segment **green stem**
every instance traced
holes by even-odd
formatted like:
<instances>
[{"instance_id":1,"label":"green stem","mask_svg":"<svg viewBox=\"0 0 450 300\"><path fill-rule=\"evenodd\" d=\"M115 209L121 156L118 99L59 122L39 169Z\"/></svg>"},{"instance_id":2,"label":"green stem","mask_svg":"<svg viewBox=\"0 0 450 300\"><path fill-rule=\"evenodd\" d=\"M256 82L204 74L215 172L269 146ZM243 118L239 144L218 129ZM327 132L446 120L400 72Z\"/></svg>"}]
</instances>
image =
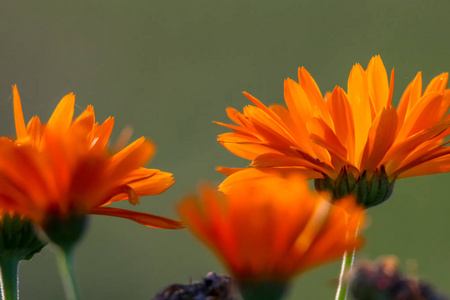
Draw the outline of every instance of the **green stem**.
<instances>
[{"instance_id":1,"label":"green stem","mask_svg":"<svg viewBox=\"0 0 450 300\"><path fill-rule=\"evenodd\" d=\"M239 289L244 300L278 300L283 299L287 289L287 284L284 282L240 282L239 285Z\"/></svg>"},{"instance_id":2,"label":"green stem","mask_svg":"<svg viewBox=\"0 0 450 300\"><path fill-rule=\"evenodd\" d=\"M339 282L336 294L335 300L346 300L347 298L347 292L348 288L344 278L346 273L350 271L352 267L356 251L354 248L350 256L348 252L344 253L341 267L341 271L339 277Z\"/></svg>"},{"instance_id":3,"label":"green stem","mask_svg":"<svg viewBox=\"0 0 450 300\"><path fill-rule=\"evenodd\" d=\"M81 299L77 286L73 266L73 254L71 250L60 248L56 255L57 255L58 265L59 265L60 273L64 288L67 300L77 300Z\"/></svg>"},{"instance_id":4,"label":"green stem","mask_svg":"<svg viewBox=\"0 0 450 300\"><path fill-rule=\"evenodd\" d=\"M2 300L18 300L18 268L19 260L13 258L7 259L3 257L0 261L1 278L2 296Z\"/></svg>"}]
</instances>

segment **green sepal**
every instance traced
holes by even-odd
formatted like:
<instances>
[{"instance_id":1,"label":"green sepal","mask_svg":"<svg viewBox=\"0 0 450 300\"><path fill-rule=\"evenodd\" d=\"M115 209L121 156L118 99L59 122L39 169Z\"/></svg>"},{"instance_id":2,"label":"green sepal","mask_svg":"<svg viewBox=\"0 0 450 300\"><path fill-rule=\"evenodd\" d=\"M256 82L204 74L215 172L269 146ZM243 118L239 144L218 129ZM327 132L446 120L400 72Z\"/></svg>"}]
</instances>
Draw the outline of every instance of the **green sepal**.
<instances>
[{"instance_id":1,"label":"green sepal","mask_svg":"<svg viewBox=\"0 0 450 300\"><path fill-rule=\"evenodd\" d=\"M64 218L57 216L49 216L41 227L43 231L49 240L53 243L58 246L64 251L71 251L76 244L80 241L87 227L88 221L88 217L85 215L73 215L68 217Z\"/></svg>"},{"instance_id":2,"label":"green sepal","mask_svg":"<svg viewBox=\"0 0 450 300\"><path fill-rule=\"evenodd\" d=\"M23 260L29 260L37 253L41 251L46 244L40 240L36 233L33 225L29 220L25 219L18 215L11 215L8 213L3 215L0 221L0 259L13 259L18 261Z\"/></svg>"},{"instance_id":3,"label":"green sepal","mask_svg":"<svg viewBox=\"0 0 450 300\"><path fill-rule=\"evenodd\" d=\"M347 168L342 168L337 178L332 179L323 173L324 178L316 179L315 184L316 190L321 191L330 191L335 201L348 195L354 195L358 203L362 205L366 208L372 207L382 203L388 199L392 194L395 181L395 178L390 180L385 170L384 166L383 166L374 172L370 178L368 176L366 171L363 171L359 178L355 178L352 173L347 171Z\"/></svg>"}]
</instances>

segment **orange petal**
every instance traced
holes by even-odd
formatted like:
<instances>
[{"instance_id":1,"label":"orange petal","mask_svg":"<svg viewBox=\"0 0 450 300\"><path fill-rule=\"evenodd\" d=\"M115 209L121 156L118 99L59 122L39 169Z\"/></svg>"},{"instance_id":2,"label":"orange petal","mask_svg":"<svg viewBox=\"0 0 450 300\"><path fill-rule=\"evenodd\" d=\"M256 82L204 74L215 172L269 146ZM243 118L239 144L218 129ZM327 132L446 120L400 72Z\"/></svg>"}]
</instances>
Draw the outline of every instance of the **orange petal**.
<instances>
[{"instance_id":1,"label":"orange petal","mask_svg":"<svg viewBox=\"0 0 450 300\"><path fill-rule=\"evenodd\" d=\"M335 133L341 144L346 148L348 157L346 158L353 162L355 158L355 133L353 115L352 109L347 99L345 92L340 87L336 87L333 92L329 97L330 107L331 113L334 121Z\"/></svg>"},{"instance_id":2,"label":"orange petal","mask_svg":"<svg viewBox=\"0 0 450 300\"><path fill-rule=\"evenodd\" d=\"M26 129L23 114L20 98L17 87L16 85L13 85L13 93L14 113L15 125L16 129L17 139L22 139L27 137Z\"/></svg>"},{"instance_id":3,"label":"orange petal","mask_svg":"<svg viewBox=\"0 0 450 300\"><path fill-rule=\"evenodd\" d=\"M55 109L47 124L47 128L51 128L52 130L56 130L60 132L66 132L72 122L74 112L75 96L73 93L71 93L65 96L64 96Z\"/></svg>"},{"instance_id":4,"label":"orange petal","mask_svg":"<svg viewBox=\"0 0 450 300\"><path fill-rule=\"evenodd\" d=\"M329 127L333 127L333 122L330 115L329 111L327 109L326 104L318 87L312 76L310 74L304 67L298 69L299 83L310 100L314 109L313 115L322 118Z\"/></svg>"},{"instance_id":5,"label":"orange petal","mask_svg":"<svg viewBox=\"0 0 450 300\"><path fill-rule=\"evenodd\" d=\"M253 160L251 166L256 168L277 167L299 167L315 169L322 172L327 173L330 168L325 164L316 161L318 164L311 163L310 161L303 159L299 157L293 157L280 154L272 153L266 153L261 155L260 155Z\"/></svg>"},{"instance_id":6,"label":"orange petal","mask_svg":"<svg viewBox=\"0 0 450 300\"><path fill-rule=\"evenodd\" d=\"M245 186L248 183L260 182L262 183L274 175L284 177L294 174L299 176L303 176L307 180L315 178L322 178L323 176L318 172L313 170L300 167L296 168L284 168L253 168L245 169L241 171L235 173L227 177L219 186L219 190L226 194L233 188L236 188L243 185Z\"/></svg>"},{"instance_id":7,"label":"orange petal","mask_svg":"<svg viewBox=\"0 0 450 300\"><path fill-rule=\"evenodd\" d=\"M360 169L361 171L368 170L374 170L379 164L386 153L391 147L396 137L397 115L395 108L391 106L389 108L383 109L377 118L375 119L369 132L369 136L365 147Z\"/></svg>"},{"instance_id":8,"label":"orange petal","mask_svg":"<svg viewBox=\"0 0 450 300\"><path fill-rule=\"evenodd\" d=\"M216 169L219 172L228 176L239 171L245 170L247 168L232 168L217 166Z\"/></svg>"},{"instance_id":9,"label":"orange petal","mask_svg":"<svg viewBox=\"0 0 450 300\"><path fill-rule=\"evenodd\" d=\"M420 71L418 73L412 82L408 86L405 90L401 98L397 109L399 120L399 126L402 125L409 112L414 106L422 94L422 75Z\"/></svg>"},{"instance_id":10,"label":"orange petal","mask_svg":"<svg viewBox=\"0 0 450 300\"><path fill-rule=\"evenodd\" d=\"M388 152L383 159L381 163L386 165L386 170L388 174L392 174L398 167L406 156L413 151L423 143L429 140L434 138L444 131L448 128L450 124L450 120L448 121L442 122L407 138L407 139L398 143L391 147Z\"/></svg>"},{"instance_id":11,"label":"orange petal","mask_svg":"<svg viewBox=\"0 0 450 300\"><path fill-rule=\"evenodd\" d=\"M120 178L121 177L132 170L145 164L154 155L155 147L153 143L143 137L142 137L137 140L129 145L125 148L111 157L111 162L110 167L112 172Z\"/></svg>"},{"instance_id":12,"label":"orange petal","mask_svg":"<svg viewBox=\"0 0 450 300\"><path fill-rule=\"evenodd\" d=\"M109 117L98 127L94 130L93 137L94 137L93 141L93 145L90 145L94 148L98 148L97 147L101 149L106 147L108 143L114 124L114 118L110 117Z\"/></svg>"},{"instance_id":13,"label":"orange petal","mask_svg":"<svg viewBox=\"0 0 450 300\"><path fill-rule=\"evenodd\" d=\"M34 147L39 148L42 135L44 131L44 127L41 123L39 117L35 116L33 117L32 117L27 125L27 134L30 138Z\"/></svg>"},{"instance_id":14,"label":"orange petal","mask_svg":"<svg viewBox=\"0 0 450 300\"><path fill-rule=\"evenodd\" d=\"M308 131L310 132L310 138L317 143L317 141L321 142L317 144L323 145L322 146L326 145L324 148L335 153L340 157L347 160L347 150L340 142L333 131L328 126L322 119L314 118L307 123L308 127Z\"/></svg>"},{"instance_id":15,"label":"orange petal","mask_svg":"<svg viewBox=\"0 0 450 300\"><path fill-rule=\"evenodd\" d=\"M369 83L368 86L370 98L371 101L375 110L375 114L378 114L382 109L387 107L389 102L389 87L387 75L385 67L379 55L377 55L371 59L367 68L367 78Z\"/></svg>"},{"instance_id":16,"label":"orange petal","mask_svg":"<svg viewBox=\"0 0 450 300\"><path fill-rule=\"evenodd\" d=\"M405 118L401 128L398 134L398 140L403 140L412 135L424 129L430 128L432 126L442 118L442 113L445 113L447 109L443 110L441 108L443 100L443 95L436 92L425 94L420 100L410 111L406 118ZM448 103L446 104L447 108L448 108Z\"/></svg>"},{"instance_id":17,"label":"orange petal","mask_svg":"<svg viewBox=\"0 0 450 300\"><path fill-rule=\"evenodd\" d=\"M348 81L348 96L347 98L352 109L355 126L355 164L360 165L361 158L367 139L368 133L370 129L372 121L372 114L368 91L367 78L366 74L362 67L357 63L351 70Z\"/></svg>"},{"instance_id":18,"label":"orange petal","mask_svg":"<svg viewBox=\"0 0 450 300\"><path fill-rule=\"evenodd\" d=\"M424 93L425 94L429 93L430 92L438 92L443 93L446 88L448 81L448 73L443 73L435 77L431 81L428 85Z\"/></svg>"},{"instance_id":19,"label":"orange petal","mask_svg":"<svg viewBox=\"0 0 450 300\"><path fill-rule=\"evenodd\" d=\"M427 161L416 166L405 170L405 171L399 173L397 177L398 179L402 178L427 175L442 173L450 171L450 154L436 158L432 160Z\"/></svg>"},{"instance_id":20,"label":"orange petal","mask_svg":"<svg viewBox=\"0 0 450 300\"><path fill-rule=\"evenodd\" d=\"M150 214L131 211L117 208L107 207L99 207L93 209L89 214L102 215L113 216L128 219L149 227L157 228L170 229L180 229L186 227L182 222L163 217Z\"/></svg>"}]
</instances>

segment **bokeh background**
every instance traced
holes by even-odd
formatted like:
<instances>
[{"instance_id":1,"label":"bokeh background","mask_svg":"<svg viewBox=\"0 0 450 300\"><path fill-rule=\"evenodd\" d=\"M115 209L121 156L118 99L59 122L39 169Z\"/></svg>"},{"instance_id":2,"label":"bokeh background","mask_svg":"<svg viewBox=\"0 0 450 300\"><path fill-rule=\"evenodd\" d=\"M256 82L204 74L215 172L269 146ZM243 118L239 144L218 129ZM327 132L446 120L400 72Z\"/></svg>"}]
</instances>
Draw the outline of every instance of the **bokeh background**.
<instances>
[{"instance_id":1,"label":"bokeh background","mask_svg":"<svg viewBox=\"0 0 450 300\"><path fill-rule=\"evenodd\" d=\"M175 205L186 192L194 191L200 179L219 183L225 177L215 171L215 166L245 166L247 162L229 153L216 142L216 135L228 130L212 123L213 120L227 122L225 107L241 108L249 103L241 93L247 90L266 104L283 103L283 80L288 77L297 79L297 68L304 65L315 78L322 92L331 91L336 84L345 87L351 66L359 61L365 68L373 55L380 54L388 70L396 67L395 102L418 71L423 71L424 83L440 73L450 71L450 2L417 0L403 1L324 1L302 0L291 1L199 0L149 0L9 1L3 0L0 9L0 135L14 135L11 84L18 84L26 119L36 114L46 121L59 100L70 91L76 94L77 113L93 103L99 122L111 115L116 117L115 138L127 124L134 128L133 139L144 135L156 142L158 151L149 166L174 173L176 184L162 195L144 198L134 209L176 218ZM76 252L77 272L84 299L149 299L164 286L199 279L209 271L226 272L215 257L186 230L175 231L151 229L123 219L92 216L90 229ZM450 218L450 174L400 180L390 201L370 210L371 226L366 230L367 243L358 258L373 258L387 254L397 255L403 266L417 264L409 271L418 273L443 291L450 293ZM23 262L20 267L20 299L65 299L51 250L48 246L30 262ZM339 266L336 262L301 275L293 281L289 299L333 299ZM125 202L118 207L130 207Z\"/></svg>"}]
</instances>

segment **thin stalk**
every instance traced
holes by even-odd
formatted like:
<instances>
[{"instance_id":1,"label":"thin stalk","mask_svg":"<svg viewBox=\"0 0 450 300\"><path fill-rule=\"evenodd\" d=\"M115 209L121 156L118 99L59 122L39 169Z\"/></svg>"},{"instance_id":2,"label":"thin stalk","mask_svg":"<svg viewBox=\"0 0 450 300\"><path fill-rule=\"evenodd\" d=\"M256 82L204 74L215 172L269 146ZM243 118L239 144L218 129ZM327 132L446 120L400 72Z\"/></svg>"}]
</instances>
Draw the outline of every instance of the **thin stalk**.
<instances>
[{"instance_id":1,"label":"thin stalk","mask_svg":"<svg viewBox=\"0 0 450 300\"><path fill-rule=\"evenodd\" d=\"M339 282L336 294L335 300L346 300L347 298L347 292L348 288L346 283L344 279L346 273L350 271L353 265L354 260L356 251L354 248L350 256L348 252L344 252L339 278Z\"/></svg>"},{"instance_id":2,"label":"thin stalk","mask_svg":"<svg viewBox=\"0 0 450 300\"><path fill-rule=\"evenodd\" d=\"M348 251L344 252L339 278L339 282L335 298L335 300L347 300L347 295L348 287L346 282L345 281L345 274L351 271L354 261L356 252L356 248L355 247L352 251L351 255L350 256ZM362 220L359 220L355 232L354 239L356 239L357 238L360 226L360 221Z\"/></svg>"},{"instance_id":3,"label":"thin stalk","mask_svg":"<svg viewBox=\"0 0 450 300\"><path fill-rule=\"evenodd\" d=\"M4 258L0 260L1 279L1 283L2 299L5 300L18 300L18 268L19 260L14 258L8 259Z\"/></svg>"},{"instance_id":4,"label":"thin stalk","mask_svg":"<svg viewBox=\"0 0 450 300\"><path fill-rule=\"evenodd\" d=\"M73 265L73 254L71 250L60 248L56 255L60 272L61 277L63 284L67 300L81 300L80 296L79 291L77 287Z\"/></svg>"}]
</instances>

